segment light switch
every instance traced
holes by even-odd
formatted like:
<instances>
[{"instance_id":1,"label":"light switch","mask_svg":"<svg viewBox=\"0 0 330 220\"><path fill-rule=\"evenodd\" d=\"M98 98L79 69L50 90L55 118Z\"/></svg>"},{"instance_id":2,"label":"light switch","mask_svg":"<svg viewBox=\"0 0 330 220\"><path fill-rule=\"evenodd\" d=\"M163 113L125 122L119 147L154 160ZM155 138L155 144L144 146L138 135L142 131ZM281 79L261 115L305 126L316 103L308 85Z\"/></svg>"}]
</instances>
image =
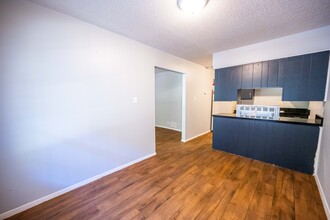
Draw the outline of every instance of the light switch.
<instances>
[{"instance_id":1,"label":"light switch","mask_svg":"<svg viewBox=\"0 0 330 220\"><path fill-rule=\"evenodd\" d=\"M133 103L136 104L138 103L138 98L137 97L133 97Z\"/></svg>"}]
</instances>

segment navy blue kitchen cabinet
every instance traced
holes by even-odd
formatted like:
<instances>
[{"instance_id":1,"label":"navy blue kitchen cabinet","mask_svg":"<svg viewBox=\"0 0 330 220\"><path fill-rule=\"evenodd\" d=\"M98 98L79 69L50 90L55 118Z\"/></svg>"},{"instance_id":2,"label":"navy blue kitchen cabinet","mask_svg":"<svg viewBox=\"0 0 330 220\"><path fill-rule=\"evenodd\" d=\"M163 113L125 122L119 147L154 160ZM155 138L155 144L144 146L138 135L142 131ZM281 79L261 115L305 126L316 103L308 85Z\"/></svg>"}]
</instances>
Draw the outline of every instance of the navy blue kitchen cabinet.
<instances>
[{"instance_id":1,"label":"navy blue kitchen cabinet","mask_svg":"<svg viewBox=\"0 0 330 220\"><path fill-rule=\"evenodd\" d=\"M287 167L295 170L312 174L313 173L315 153L317 149L319 131L318 127L308 126L290 125L292 126L287 127L287 136L288 144L291 150L289 153L292 157L296 157L296 160L288 160L286 166Z\"/></svg>"},{"instance_id":2,"label":"navy blue kitchen cabinet","mask_svg":"<svg viewBox=\"0 0 330 220\"><path fill-rule=\"evenodd\" d=\"M252 124L250 120L241 120L243 121L239 121L238 132L238 144L236 149L237 149L235 153L242 156L248 157L249 150L250 148L251 138L251 128Z\"/></svg>"},{"instance_id":3,"label":"navy blue kitchen cabinet","mask_svg":"<svg viewBox=\"0 0 330 220\"><path fill-rule=\"evenodd\" d=\"M215 93L214 100L217 101L229 101L228 98L228 92L230 91L229 86L227 82L227 68L224 68L216 70L215 81Z\"/></svg>"},{"instance_id":4,"label":"navy blue kitchen cabinet","mask_svg":"<svg viewBox=\"0 0 330 220\"><path fill-rule=\"evenodd\" d=\"M315 127L306 126L304 127L299 127L295 129L295 130L298 134L303 136L295 136L296 138L295 143L294 143L297 148L299 155L297 158L296 163L296 170L312 174L314 170L314 162L315 154L317 149L319 133L319 129Z\"/></svg>"},{"instance_id":5,"label":"navy blue kitchen cabinet","mask_svg":"<svg viewBox=\"0 0 330 220\"><path fill-rule=\"evenodd\" d=\"M309 89L310 73L311 67L310 69L311 61L311 55L305 55L303 56L302 57L302 73L300 78L300 82L299 99L296 101L300 101L309 100Z\"/></svg>"},{"instance_id":6,"label":"navy blue kitchen cabinet","mask_svg":"<svg viewBox=\"0 0 330 220\"><path fill-rule=\"evenodd\" d=\"M238 150L238 129L239 121L233 121L233 120L229 118L225 118L215 117L213 123L213 143L219 143L216 145L214 145L214 148L220 150L232 153L236 153ZM223 129L224 126L227 129Z\"/></svg>"},{"instance_id":7,"label":"navy blue kitchen cabinet","mask_svg":"<svg viewBox=\"0 0 330 220\"><path fill-rule=\"evenodd\" d=\"M215 77L215 95L214 100L217 101L236 101L237 99L237 89L241 88L242 72L242 66L234 66L236 67L231 67L219 69L216 70Z\"/></svg>"},{"instance_id":8,"label":"navy blue kitchen cabinet","mask_svg":"<svg viewBox=\"0 0 330 220\"><path fill-rule=\"evenodd\" d=\"M294 124L272 121L224 117L214 117L213 138L213 148L227 152L274 164L283 167L306 173L312 174L314 169L314 160L318 142L319 131L319 127L301 124Z\"/></svg>"},{"instance_id":9,"label":"navy blue kitchen cabinet","mask_svg":"<svg viewBox=\"0 0 330 220\"><path fill-rule=\"evenodd\" d=\"M279 65L279 60L274 60L270 61L266 61L262 62L262 68L261 72L262 78L261 88L267 88L278 87L278 83ZM256 86L255 88L257 88Z\"/></svg>"},{"instance_id":10,"label":"navy blue kitchen cabinet","mask_svg":"<svg viewBox=\"0 0 330 220\"><path fill-rule=\"evenodd\" d=\"M270 62L266 61L263 61L265 62L262 62L261 78L261 87L264 88L268 87L268 63Z\"/></svg>"},{"instance_id":11,"label":"navy blue kitchen cabinet","mask_svg":"<svg viewBox=\"0 0 330 220\"><path fill-rule=\"evenodd\" d=\"M270 163L275 164L282 167L291 168L292 170L292 167L287 167L287 162L290 160L297 159L295 158L290 158L291 154L288 152L288 148L291 147L291 144L288 144L287 133L287 124L283 123L274 123L272 133L270 137L271 137L271 147L270 145L271 151L271 158Z\"/></svg>"},{"instance_id":12,"label":"navy blue kitchen cabinet","mask_svg":"<svg viewBox=\"0 0 330 220\"><path fill-rule=\"evenodd\" d=\"M309 77L308 98L308 100L315 101L323 101L324 99L326 84L327 75L329 59L329 51L325 51L327 52L323 52L312 54L311 57L310 73Z\"/></svg>"},{"instance_id":13,"label":"navy blue kitchen cabinet","mask_svg":"<svg viewBox=\"0 0 330 220\"><path fill-rule=\"evenodd\" d=\"M230 92L229 84L227 82L227 68L224 68L216 70L215 77L215 93L214 100L217 101L229 101L228 98L228 92Z\"/></svg>"},{"instance_id":14,"label":"navy blue kitchen cabinet","mask_svg":"<svg viewBox=\"0 0 330 220\"><path fill-rule=\"evenodd\" d=\"M261 88L262 86L262 63L260 62L258 63L254 63L253 65L253 69L252 84L252 88Z\"/></svg>"},{"instance_id":15,"label":"navy blue kitchen cabinet","mask_svg":"<svg viewBox=\"0 0 330 220\"><path fill-rule=\"evenodd\" d=\"M282 66L284 82L281 86L283 86L283 101L323 101L324 99L326 84L327 75L329 58L329 51L325 51L327 52L322 52L287 58L285 64Z\"/></svg>"},{"instance_id":16,"label":"navy blue kitchen cabinet","mask_svg":"<svg viewBox=\"0 0 330 220\"><path fill-rule=\"evenodd\" d=\"M267 83L267 87L278 87L278 82L279 64L279 60L273 60L268 62L268 68Z\"/></svg>"},{"instance_id":17,"label":"navy blue kitchen cabinet","mask_svg":"<svg viewBox=\"0 0 330 220\"><path fill-rule=\"evenodd\" d=\"M227 91L228 100L231 101L236 101L237 99L237 90L241 88L241 83L242 67L240 66L236 66L228 68L227 69L227 79L226 83L228 84L229 91Z\"/></svg>"},{"instance_id":18,"label":"navy blue kitchen cabinet","mask_svg":"<svg viewBox=\"0 0 330 220\"><path fill-rule=\"evenodd\" d=\"M271 155L273 158L271 163L284 167L303 172L307 173L312 174L314 169L314 160L318 142L319 128L314 126L298 125L296 124L274 123L273 131L271 135L272 138L271 147L272 152Z\"/></svg>"},{"instance_id":19,"label":"navy blue kitchen cabinet","mask_svg":"<svg viewBox=\"0 0 330 220\"><path fill-rule=\"evenodd\" d=\"M273 127L271 126L272 122L265 121L259 120L250 120L250 139L248 153L247 157L258 160L267 162L271 161L267 161L269 157L270 151L268 143L269 143L269 134L273 131L269 130Z\"/></svg>"},{"instance_id":20,"label":"navy blue kitchen cabinet","mask_svg":"<svg viewBox=\"0 0 330 220\"><path fill-rule=\"evenodd\" d=\"M242 80L242 84L241 88L244 89L249 89L253 88L253 64L246 64L248 65L243 65Z\"/></svg>"},{"instance_id":21,"label":"navy blue kitchen cabinet","mask_svg":"<svg viewBox=\"0 0 330 220\"><path fill-rule=\"evenodd\" d=\"M214 88L214 100L217 101L221 101L222 97L220 96L223 95L224 87L224 82L222 78L223 78L223 72L226 70L223 68L221 69L216 69L215 71Z\"/></svg>"},{"instance_id":22,"label":"navy blue kitchen cabinet","mask_svg":"<svg viewBox=\"0 0 330 220\"><path fill-rule=\"evenodd\" d=\"M284 77L286 72L286 59L284 58L279 60L279 65L278 80L278 87L282 87L283 89L285 81Z\"/></svg>"},{"instance_id":23,"label":"navy blue kitchen cabinet","mask_svg":"<svg viewBox=\"0 0 330 220\"><path fill-rule=\"evenodd\" d=\"M283 99L281 100L290 101L300 101L300 84L302 69L302 56L295 56L297 57L293 57L287 58L286 65L286 71L284 75L284 86L282 95Z\"/></svg>"},{"instance_id":24,"label":"navy blue kitchen cabinet","mask_svg":"<svg viewBox=\"0 0 330 220\"><path fill-rule=\"evenodd\" d=\"M272 88L279 87L283 88L282 97L282 101L323 101L324 99L327 75L329 58L329 51L322 52L286 58L261 62L226 68L216 70L215 93L215 101L237 101L237 89L268 88Z\"/></svg>"},{"instance_id":25,"label":"navy blue kitchen cabinet","mask_svg":"<svg viewBox=\"0 0 330 220\"><path fill-rule=\"evenodd\" d=\"M279 60L273 60L269 61L266 61L262 62L261 73L261 88L274 88L279 87L278 84L279 63ZM256 88L258 87L253 87Z\"/></svg>"}]
</instances>

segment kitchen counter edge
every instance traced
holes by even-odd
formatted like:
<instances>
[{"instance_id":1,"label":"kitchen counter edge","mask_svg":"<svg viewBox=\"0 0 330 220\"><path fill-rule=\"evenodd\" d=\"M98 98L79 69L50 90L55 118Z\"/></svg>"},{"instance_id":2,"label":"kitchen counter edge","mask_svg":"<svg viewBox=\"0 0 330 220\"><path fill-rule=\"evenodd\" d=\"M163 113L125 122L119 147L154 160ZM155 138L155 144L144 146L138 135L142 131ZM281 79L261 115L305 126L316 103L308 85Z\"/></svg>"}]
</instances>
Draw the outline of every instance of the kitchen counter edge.
<instances>
[{"instance_id":1,"label":"kitchen counter edge","mask_svg":"<svg viewBox=\"0 0 330 220\"><path fill-rule=\"evenodd\" d=\"M214 114L211 116L216 117L226 117L239 119L248 120L259 120L276 122L283 123L298 124L302 124L312 126L317 126L322 127L322 118L318 117L317 119L310 119L294 118L284 117L280 117L280 119L264 119L248 118L236 116L236 114L224 113L217 113L219 114Z\"/></svg>"}]
</instances>

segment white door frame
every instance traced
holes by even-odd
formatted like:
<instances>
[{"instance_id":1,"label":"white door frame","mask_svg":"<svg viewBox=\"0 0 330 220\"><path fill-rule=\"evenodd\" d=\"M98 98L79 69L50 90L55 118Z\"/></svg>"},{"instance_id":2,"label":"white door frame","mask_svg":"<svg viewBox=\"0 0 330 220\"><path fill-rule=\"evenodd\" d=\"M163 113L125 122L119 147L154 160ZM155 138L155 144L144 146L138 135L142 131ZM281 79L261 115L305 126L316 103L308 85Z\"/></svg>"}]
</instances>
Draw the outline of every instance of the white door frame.
<instances>
[{"instance_id":1,"label":"white door frame","mask_svg":"<svg viewBox=\"0 0 330 220\"><path fill-rule=\"evenodd\" d=\"M169 69L156 66L155 67L155 68L164 70L180 74L182 77L181 81L182 85L181 98L182 111L181 114L182 121L181 122L182 131L181 129L181 141L184 142L186 138L186 74L181 72L176 71ZM155 84L155 79L154 82ZM155 86L154 87L155 89Z\"/></svg>"}]
</instances>

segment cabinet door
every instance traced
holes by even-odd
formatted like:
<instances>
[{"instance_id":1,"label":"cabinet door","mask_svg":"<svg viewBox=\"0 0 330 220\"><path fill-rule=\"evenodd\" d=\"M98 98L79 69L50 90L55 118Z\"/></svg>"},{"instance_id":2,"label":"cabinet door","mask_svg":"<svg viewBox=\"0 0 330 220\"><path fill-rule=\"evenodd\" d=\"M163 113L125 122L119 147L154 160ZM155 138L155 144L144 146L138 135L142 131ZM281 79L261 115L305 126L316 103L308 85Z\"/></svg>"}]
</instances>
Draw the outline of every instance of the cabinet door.
<instances>
[{"instance_id":1,"label":"cabinet door","mask_svg":"<svg viewBox=\"0 0 330 220\"><path fill-rule=\"evenodd\" d=\"M278 87L280 87L284 88L285 77L284 79L284 77L286 73L286 59L284 58L279 60L279 65L278 80Z\"/></svg>"},{"instance_id":2,"label":"cabinet door","mask_svg":"<svg viewBox=\"0 0 330 220\"><path fill-rule=\"evenodd\" d=\"M214 100L217 101L236 101L237 99L237 89L241 88L241 83L242 77L241 79L242 71L242 66L235 66L237 67L233 67L217 69L215 75L215 95Z\"/></svg>"},{"instance_id":3,"label":"cabinet door","mask_svg":"<svg viewBox=\"0 0 330 220\"><path fill-rule=\"evenodd\" d=\"M302 58L302 73L300 79L300 89L299 94L300 92L299 99L296 101L308 101L309 99L309 85L310 81L311 65L311 55L304 55Z\"/></svg>"},{"instance_id":4,"label":"cabinet door","mask_svg":"<svg viewBox=\"0 0 330 220\"><path fill-rule=\"evenodd\" d=\"M227 86L226 79L226 69L224 68L222 69L217 69L215 72L215 91L214 100L217 101L225 101L226 95Z\"/></svg>"},{"instance_id":5,"label":"cabinet door","mask_svg":"<svg viewBox=\"0 0 330 220\"><path fill-rule=\"evenodd\" d=\"M314 160L318 142L319 127L313 126L294 124L279 123L273 122L273 126L271 136L271 157L270 163L287 168L299 171L306 173L312 174L314 169Z\"/></svg>"},{"instance_id":6,"label":"cabinet door","mask_svg":"<svg viewBox=\"0 0 330 220\"><path fill-rule=\"evenodd\" d=\"M296 170L303 172L311 174L313 174L314 170L314 161L316 153L318 143L319 131L319 127L307 126L302 127L304 128L300 128L302 133L300 133L300 136L297 136L298 141L297 139L296 145L301 146L298 150L298 151L300 155L296 163L298 169ZM301 144L301 145L297 144L298 142L299 140Z\"/></svg>"},{"instance_id":7,"label":"cabinet door","mask_svg":"<svg viewBox=\"0 0 330 220\"><path fill-rule=\"evenodd\" d=\"M311 61L311 66L310 70L311 70L309 78L310 80L308 89L309 95L309 100L312 101L323 101L324 99L326 84L328 67L329 57L329 51L325 51L327 52L323 52L312 54Z\"/></svg>"},{"instance_id":8,"label":"cabinet door","mask_svg":"<svg viewBox=\"0 0 330 220\"><path fill-rule=\"evenodd\" d=\"M292 169L306 173L312 174L314 170L314 160L318 142L319 131L319 127L310 126L302 125L290 125L288 130L288 134L291 140L289 140L289 144L291 151L290 151L292 159L287 165L287 167Z\"/></svg>"},{"instance_id":9,"label":"cabinet door","mask_svg":"<svg viewBox=\"0 0 330 220\"><path fill-rule=\"evenodd\" d=\"M248 64L243 66L242 81L242 89L251 89L253 85L252 86L253 70L253 64Z\"/></svg>"},{"instance_id":10,"label":"cabinet door","mask_svg":"<svg viewBox=\"0 0 330 220\"><path fill-rule=\"evenodd\" d=\"M283 151L283 156L282 156L284 160L282 161L281 166L291 169L296 170L298 169L297 165L297 161L300 156L300 154L299 150L303 147L302 145L298 146L299 140L303 134L304 134L302 125L290 124L286 124L286 133L284 137L282 138L286 140L286 147ZM307 134L306 134L304 135L309 135Z\"/></svg>"},{"instance_id":11,"label":"cabinet door","mask_svg":"<svg viewBox=\"0 0 330 220\"><path fill-rule=\"evenodd\" d=\"M219 75L220 69L216 69L215 71L214 86L214 101L219 101L220 99L220 93L219 88L220 90L219 79Z\"/></svg>"},{"instance_id":12,"label":"cabinet door","mask_svg":"<svg viewBox=\"0 0 330 220\"><path fill-rule=\"evenodd\" d=\"M268 163L271 163L273 158L271 153L272 139L273 128L274 122L272 122L268 121L267 124L265 139L266 137L266 143L264 153L265 153L264 157L264 161Z\"/></svg>"},{"instance_id":13,"label":"cabinet door","mask_svg":"<svg viewBox=\"0 0 330 220\"><path fill-rule=\"evenodd\" d=\"M237 149L238 135L238 120L230 118L220 117L214 117L213 134L213 148L227 152L234 153L235 153Z\"/></svg>"},{"instance_id":14,"label":"cabinet door","mask_svg":"<svg viewBox=\"0 0 330 220\"><path fill-rule=\"evenodd\" d=\"M219 80L222 80L222 82L221 84L223 88L221 91L222 91L221 97L221 101L231 101L230 97L231 93L231 87L230 83L231 79L230 80L231 75L230 72L231 74L230 68L225 68L220 70L224 72L223 73L222 78Z\"/></svg>"},{"instance_id":15,"label":"cabinet door","mask_svg":"<svg viewBox=\"0 0 330 220\"><path fill-rule=\"evenodd\" d=\"M271 60L273 61L269 61L268 71L267 86L268 87L278 87L278 81L279 65L279 60Z\"/></svg>"},{"instance_id":16,"label":"cabinet door","mask_svg":"<svg viewBox=\"0 0 330 220\"><path fill-rule=\"evenodd\" d=\"M239 120L238 133L238 141L237 154L243 156L248 157L248 151L250 147L250 142L251 128L252 120L237 119Z\"/></svg>"},{"instance_id":17,"label":"cabinet door","mask_svg":"<svg viewBox=\"0 0 330 220\"><path fill-rule=\"evenodd\" d=\"M223 139L223 134L221 130L221 128L224 124L221 122L221 118L219 117L213 117L213 125L212 148L220 150L224 150Z\"/></svg>"},{"instance_id":18,"label":"cabinet door","mask_svg":"<svg viewBox=\"0 0 330 220\"><path fill-rule=\"evenodd\" d=\"M261 62L259 63L254 63L253 66L253 73L252 84L252 88L261 88L262 86L261 87L262 75L262 64Z\"/></svg>"},{"instance_id":19,"label":"cabinet door","mask_svg":"<svg viewBox=\"0 0 330 220\"><path fill-rule=\"evenodd\" d=\"M263 63L262 61L262 65L261 78L262 78L261 87L265 88L268 87L268 69L269 63L268 61L264 61Z\"/></svg>"},{"instance_id":20,"label":"cabinet door","mask_svg":"<svg viewBox=\"0 0 330 220\"><path fill-rule=\"evenodd\" d=\"M286 138L286 132L287 134L286 128L287 128L285 123L273 123L271 138L271 151L270 149L271 154L270 163L284 167L285 167L286 163L286 160L290 160L291 159L287 157L286 152L287 145Z\"/></svg>"},{"instance_id":21,"label":"cabinet door","mask_svg":"<svg viewBox=\"0 0 330 220\"><path fill-rule=\"evenodd\" d=\"M253 120L252 122L251 120L251 124L250 131L251 129L250 141L250 145L248 153L248 157L258 160L263 161L265 160L265 156L267 145L267 122L265 121L257 120Z\"/></svg>"},{"instance_id":22,"label":"cabinet door","mask_svg":"<svg viewBox=\"0 0 330 220\"><path fill-rule=\"evenodd\" d=\"M234 66L236 67L231 67L227 69L227 91L226 93L228 102L229 101L236 101L237 99L237 91L240 87L241 89L241 82L242 66Z\"/></svg>"},{"instance_id":23,"label":"cabinet door","mask_svg":"<svg viewBox=\"0 0 330 220\"><path fill-rule=\"evenodd\" d=\"M286 67L286 71L284 77L285 79L283 91L283 100L286 101L296 101L300 99L300 91L299 93L300 87L300 81L302 70L302 56L295 56L297 57L293 57L287 58Z\"/></svg>"}]
</instances>

